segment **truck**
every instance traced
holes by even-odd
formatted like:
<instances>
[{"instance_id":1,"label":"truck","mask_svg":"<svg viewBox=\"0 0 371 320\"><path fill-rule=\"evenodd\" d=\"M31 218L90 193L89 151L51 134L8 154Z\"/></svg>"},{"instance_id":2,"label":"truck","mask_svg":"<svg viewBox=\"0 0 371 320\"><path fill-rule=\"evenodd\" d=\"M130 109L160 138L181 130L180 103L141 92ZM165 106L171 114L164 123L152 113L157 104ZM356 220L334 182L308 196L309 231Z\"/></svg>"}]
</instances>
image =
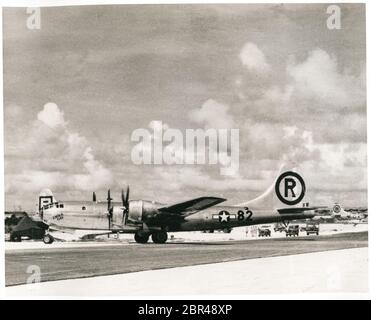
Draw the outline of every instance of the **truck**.
<instances>
[{"instance_id":1,"label":"truck","mask_svg":"<svg viewBox=\"0 0 371 320\"><path fill-rule=\"evenodd\" d=\"M263 226L258 229L258 236L261 237L265 237L263 236L270 237L271 235L271 231L268 226Z\"/></svg>"},{"instance_id":2,"label":"truck","mask_svg":"<svg viewBox=\"0 0 371 320\"><path fill-rule=\"evenodd\" d=\"M287 228L286 233L286 237L291 236L289 237L294 236L299 236L299 225L291 225Z\"/></svg>"},{"instance_id":3,"label":"truck","mask_svg":"<svg viewBox=\"0 0 371 320\"><path fill-rule=\"evenodd\" d=\"M317 224L312 223L308 223L306 226L305 231L306 229L306 233L307 235L314 234L319 235L319 225Z\"/></svg>"}]
</instances>

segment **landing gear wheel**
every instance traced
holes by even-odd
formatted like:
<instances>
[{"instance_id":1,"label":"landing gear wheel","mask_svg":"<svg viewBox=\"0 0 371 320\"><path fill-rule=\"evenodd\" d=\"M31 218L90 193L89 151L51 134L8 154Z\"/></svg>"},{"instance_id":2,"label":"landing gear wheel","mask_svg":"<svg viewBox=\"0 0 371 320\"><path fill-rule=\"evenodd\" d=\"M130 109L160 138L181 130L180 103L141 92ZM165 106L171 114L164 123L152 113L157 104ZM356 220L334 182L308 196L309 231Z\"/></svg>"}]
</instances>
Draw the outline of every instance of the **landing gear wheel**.
<instances>
[{"instance_id":1,"label":"landing gear wheel","mask_svg":"<svg viewBox=\"0 0 371 320\"><path fill-rule=\"evenodd\" d=\"M148 242L149 238L149 234L143 234L135 233L134 238L137 243L139 243L144 244Z\"/></svg>"},{"instance_id":2,"label":"landing gear wheel","mask_svg":"<svg viewBox=\"0 0 371 320\"><path fill-rule=\"evenodd\" d=\"M52 244L54 242L54 238L49 234L46 234L45 236L44 234L43 241L45 244Z\"/></svg>"},{"instance_id":3,"label":"landing gear wheel","mask_svg":"<svg viewBox=\"0 0 371 320\"><path fill-rule=\"evenodd\" d=\"M168 236L166 232L162 231L158 232L156 232L152 234L152 241L155 243L162 244L166 242L168 238Z\"/></svg>"},{"instance_id":4,"label":"landing gear wheel","mask_svg":"<svg viewBox=\"0 0 371 320\"><path fill-rule=\"evenodd\" d=\"M11 233L10 237L10 241L15 242L20 242L22 241L21 236L13 233Z\"/></svg>"}]
</instances>

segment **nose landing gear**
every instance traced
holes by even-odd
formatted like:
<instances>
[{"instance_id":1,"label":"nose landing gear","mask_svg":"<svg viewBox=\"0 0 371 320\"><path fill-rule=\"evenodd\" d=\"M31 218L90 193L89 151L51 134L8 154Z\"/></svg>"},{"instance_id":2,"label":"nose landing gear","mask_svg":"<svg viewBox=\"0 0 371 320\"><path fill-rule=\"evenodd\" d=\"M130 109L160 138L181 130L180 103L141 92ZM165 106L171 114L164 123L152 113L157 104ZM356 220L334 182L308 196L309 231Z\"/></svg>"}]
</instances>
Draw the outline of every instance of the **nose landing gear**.
<instances>
[{"instance_id":1,"label":"nose landing gear","mask_svg":"<svg viewBox=\"0 0 371 320\"><path fill-rule=\"evenodd\" d=\"M43 242L46 244L52 244L54 242L54 238L49 234L45 234L43 238Z\"/></svg>"}]
</instances>

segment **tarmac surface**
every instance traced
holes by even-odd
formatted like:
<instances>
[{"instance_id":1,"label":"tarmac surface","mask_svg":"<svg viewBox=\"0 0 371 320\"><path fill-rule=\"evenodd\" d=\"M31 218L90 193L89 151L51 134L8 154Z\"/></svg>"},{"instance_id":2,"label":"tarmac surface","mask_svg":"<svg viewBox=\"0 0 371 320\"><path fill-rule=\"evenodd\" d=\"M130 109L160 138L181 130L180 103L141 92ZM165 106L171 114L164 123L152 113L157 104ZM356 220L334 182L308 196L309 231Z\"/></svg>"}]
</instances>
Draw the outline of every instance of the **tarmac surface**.
<instances>
[{"instance_id":1,"label":"tarmac surface","mask_svg":"<svg viewBox=\"0 0 371 320\"><path fill-rule=\"evenodd\" d=\"M25 284L32 273L28 273L30 265L40 267L41 275L41 282L119 274L148 270L152 270L240 260L272 257L324 251L368 247L368 232L362 232L338 234L329 236L308 236L293 238L285 238L258 240L211 242L193 243L169 243L161 245L149 243L145 245L133 244L113 245L109 244L95 247L75 248L49 248L6 251L5 256L6 286Z\"/></svg>"}]
</instances>

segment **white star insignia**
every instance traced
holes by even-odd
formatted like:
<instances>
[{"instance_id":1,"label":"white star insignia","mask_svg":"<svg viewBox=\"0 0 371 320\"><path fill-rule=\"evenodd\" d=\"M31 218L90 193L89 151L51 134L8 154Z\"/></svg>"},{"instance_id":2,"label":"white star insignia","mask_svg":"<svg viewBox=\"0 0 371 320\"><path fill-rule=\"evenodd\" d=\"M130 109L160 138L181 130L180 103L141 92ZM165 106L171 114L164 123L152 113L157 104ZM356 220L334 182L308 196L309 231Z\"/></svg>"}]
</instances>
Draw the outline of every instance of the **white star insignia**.
<instances>
[{"instance_id":1,"label":"white star insignia","mask_svg":"<svg viewBox=\"0 0 371 320\"><path fill-rule=\"evenodd\" d=\"M219 214L219 218L220 222L228 222L229 220L229 214L225 212L221 212L223 213Z\"/></svg>"}]
</instances>

